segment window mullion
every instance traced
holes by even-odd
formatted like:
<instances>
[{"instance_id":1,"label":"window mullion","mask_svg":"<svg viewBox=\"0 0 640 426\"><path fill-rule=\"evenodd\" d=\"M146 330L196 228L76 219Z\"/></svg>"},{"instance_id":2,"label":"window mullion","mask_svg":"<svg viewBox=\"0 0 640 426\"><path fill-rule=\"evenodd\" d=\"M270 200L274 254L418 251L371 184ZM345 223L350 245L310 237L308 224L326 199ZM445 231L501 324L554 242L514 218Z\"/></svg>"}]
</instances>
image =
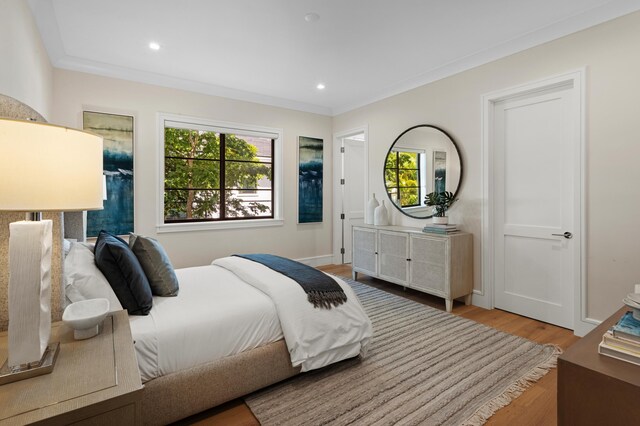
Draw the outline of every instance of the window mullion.
<instances>
[{"instance_id":1,"label":"window mullion","mask_svg":"<svg viewBox=\"0 0 640 426\"><path fill-rule=\"evenodd\" d=\"M398 193L397 192L398 202L402 207L402 202L400 186L400 178L399 180L400 172L400 163L399 152L396 152L396 162L395 166L396 170L395 169L396 179L396 185Z\"/></svg>"},{"instance_id":2,"label":"window mullion","mask_svg":"<svg viewBox=\"0 0 640 426\"><path fill-rule=\"evenodd\" d=\"M276 165L274 160L275 144L275 139L271 139L271 174L270 178L271 184L271 216L274 217L275 215L275 191L274 191L276 183L274 178L275 174L275 169Z\"/></svg>"},{"instance_id":3,"label":"window mullion","mask_svg":"<svg viewBox=\"0 0 640 426\"><path fill-rule=\"evenodd\" d=\"M220 185L220 220L225 220L226 218L226 158L225 154L226 150L226 136L224 133L220 133L220 151L219 155L221 160L220 163L220 175L219 179Z\"/></svg>"}]
</instances>

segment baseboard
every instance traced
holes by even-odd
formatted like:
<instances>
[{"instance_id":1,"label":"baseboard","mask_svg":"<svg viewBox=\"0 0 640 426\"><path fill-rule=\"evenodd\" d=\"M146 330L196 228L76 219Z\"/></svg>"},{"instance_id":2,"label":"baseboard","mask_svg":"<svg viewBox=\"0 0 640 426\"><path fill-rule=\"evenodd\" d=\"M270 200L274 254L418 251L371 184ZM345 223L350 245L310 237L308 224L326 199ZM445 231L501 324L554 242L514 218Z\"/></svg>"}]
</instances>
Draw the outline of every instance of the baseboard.
<instances>
[{"instance_id":1,"label":"baseboard","mask_svg":"<svg viewBox=\"0 0 640 426\"><path fill-rule=\"evenodd\" d=\"M577 336L582 337L587 334L598 326L602 322L592 318L585 318L574 325L574 334Z\"/></svg>"},{"instance_id":2,"label":"baseboard","mask_svg":"<svg viewBox=\"0 0 640 426\"><path fill-rule=\"evenodd\" d=\"M472 298L472 305L480 307L486 309L492 309L493 307L491 302L486 292L481 291L474 288Z\"/></svg>"},{"instance_id":3,"label":"baseboard","mask_svg":"<svg viewBox=\"0 0 640 426\"><path fill-rule=\"evenodd\" d=\"M601 323L601 321L591 318L586 318L581 320L574 324L573 330L575 335L581 337L585 335L591 331ZM492 303L489 299L487 292L481 292L480 290L474 289L472 300L472 305L480 307L486 309L493 309Z\"/></svg>"},{"instance_id":4,"label":"baseboard","mask_svg":"<svg viewBox=\"0 0 640 426\"><path fill-rule=\"evenodd\" d=\"M324 255L304 258L294 259L297 261L304 264L314 267L331 264L334 264L333 259L333 255L329 254L330 255Z\"/></svg>"}]
</instances>

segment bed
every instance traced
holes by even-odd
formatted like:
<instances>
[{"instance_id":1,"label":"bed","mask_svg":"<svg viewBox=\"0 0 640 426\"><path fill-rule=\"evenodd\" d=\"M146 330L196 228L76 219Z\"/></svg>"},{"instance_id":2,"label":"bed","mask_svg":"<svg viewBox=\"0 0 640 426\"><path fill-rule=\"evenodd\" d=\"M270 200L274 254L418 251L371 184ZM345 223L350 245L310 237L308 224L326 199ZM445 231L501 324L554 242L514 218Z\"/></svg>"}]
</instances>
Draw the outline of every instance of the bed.
<instances>
[{"instance_id":1,"label":"bed","mask_svg":"<svg viewBox=\"0 0 640 426\"><path fill-rule=\"evenodd\" d=\"M153 297L153 306L148 315L130 315L129 319L143 385L143 417L145 424L164 424L184 418L293 376L301 372L321 368L344 359L365 354L372 332L370 322L351 288L341 280L336 280L347 296L347 302L331 309L315 309L297 283L261 264L237 257L229 257L216 260L210 265L175 270L180 286L178 297ZM65 261L65 283L71 300L94 297L115 297L104 287L106 280L89 284L82 280L78 271L92 268L91 249L85 245L76 244ZM80 296L78 287L85 287ZM104 294L95 294L98 287ZM99 277L94 269L91 274Z\"/></svg>"}]
</instances>

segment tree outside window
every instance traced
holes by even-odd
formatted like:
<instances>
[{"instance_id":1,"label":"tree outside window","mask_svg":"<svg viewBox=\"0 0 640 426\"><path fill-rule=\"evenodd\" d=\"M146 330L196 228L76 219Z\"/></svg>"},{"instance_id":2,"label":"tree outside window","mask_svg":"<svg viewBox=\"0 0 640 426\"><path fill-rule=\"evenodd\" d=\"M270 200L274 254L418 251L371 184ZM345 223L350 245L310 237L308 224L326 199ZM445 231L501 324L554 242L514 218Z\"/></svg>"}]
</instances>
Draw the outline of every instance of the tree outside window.
<instances>
[{"instance_id":1,"label":"tree outside window","mask_svg":"<svg viewBox=\"0 0 640 426\"><path fill-rule=\"evenodd\" d=\"M269 138L199 130L165 127L164 151L165 156L164 195L164 223L232 220L262 218L273 218L273 158L274 140Z\"/></svg>"},{"instance_id":2,"label":"tree outside window","mask_svg":"<svg viewBox=\"0 0 640 426\"><path fill-rule=\"evenodd\" d=\"M419 153L415 152L392 151L388 156L385 166L385 180L387 189L393 202L401 207L409 207L420 206L420 168Z\"/></svg>"}]
</instances>

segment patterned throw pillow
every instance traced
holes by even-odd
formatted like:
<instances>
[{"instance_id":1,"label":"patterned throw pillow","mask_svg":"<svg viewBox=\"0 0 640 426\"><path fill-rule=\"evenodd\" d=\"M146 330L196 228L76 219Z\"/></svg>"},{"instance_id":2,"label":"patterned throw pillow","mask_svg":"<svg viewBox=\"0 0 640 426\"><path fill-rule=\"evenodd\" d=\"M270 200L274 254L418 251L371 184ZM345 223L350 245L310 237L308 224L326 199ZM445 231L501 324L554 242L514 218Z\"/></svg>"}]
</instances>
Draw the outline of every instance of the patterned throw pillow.
<instances>
[{"instance_id":1,"label":"patterned throw pillow","mask_svg":"<svg viewBox=\"0 0 640 426\"><path fill-rule=\"evenodd\" d=\"M152 294L158 296L177 296L179 289L179 284L173 267L167 254L164 249L157 240L132 233L129 238L129 246L139 261L144 271L149 282Z\"/></svg>"}]
</instances>

